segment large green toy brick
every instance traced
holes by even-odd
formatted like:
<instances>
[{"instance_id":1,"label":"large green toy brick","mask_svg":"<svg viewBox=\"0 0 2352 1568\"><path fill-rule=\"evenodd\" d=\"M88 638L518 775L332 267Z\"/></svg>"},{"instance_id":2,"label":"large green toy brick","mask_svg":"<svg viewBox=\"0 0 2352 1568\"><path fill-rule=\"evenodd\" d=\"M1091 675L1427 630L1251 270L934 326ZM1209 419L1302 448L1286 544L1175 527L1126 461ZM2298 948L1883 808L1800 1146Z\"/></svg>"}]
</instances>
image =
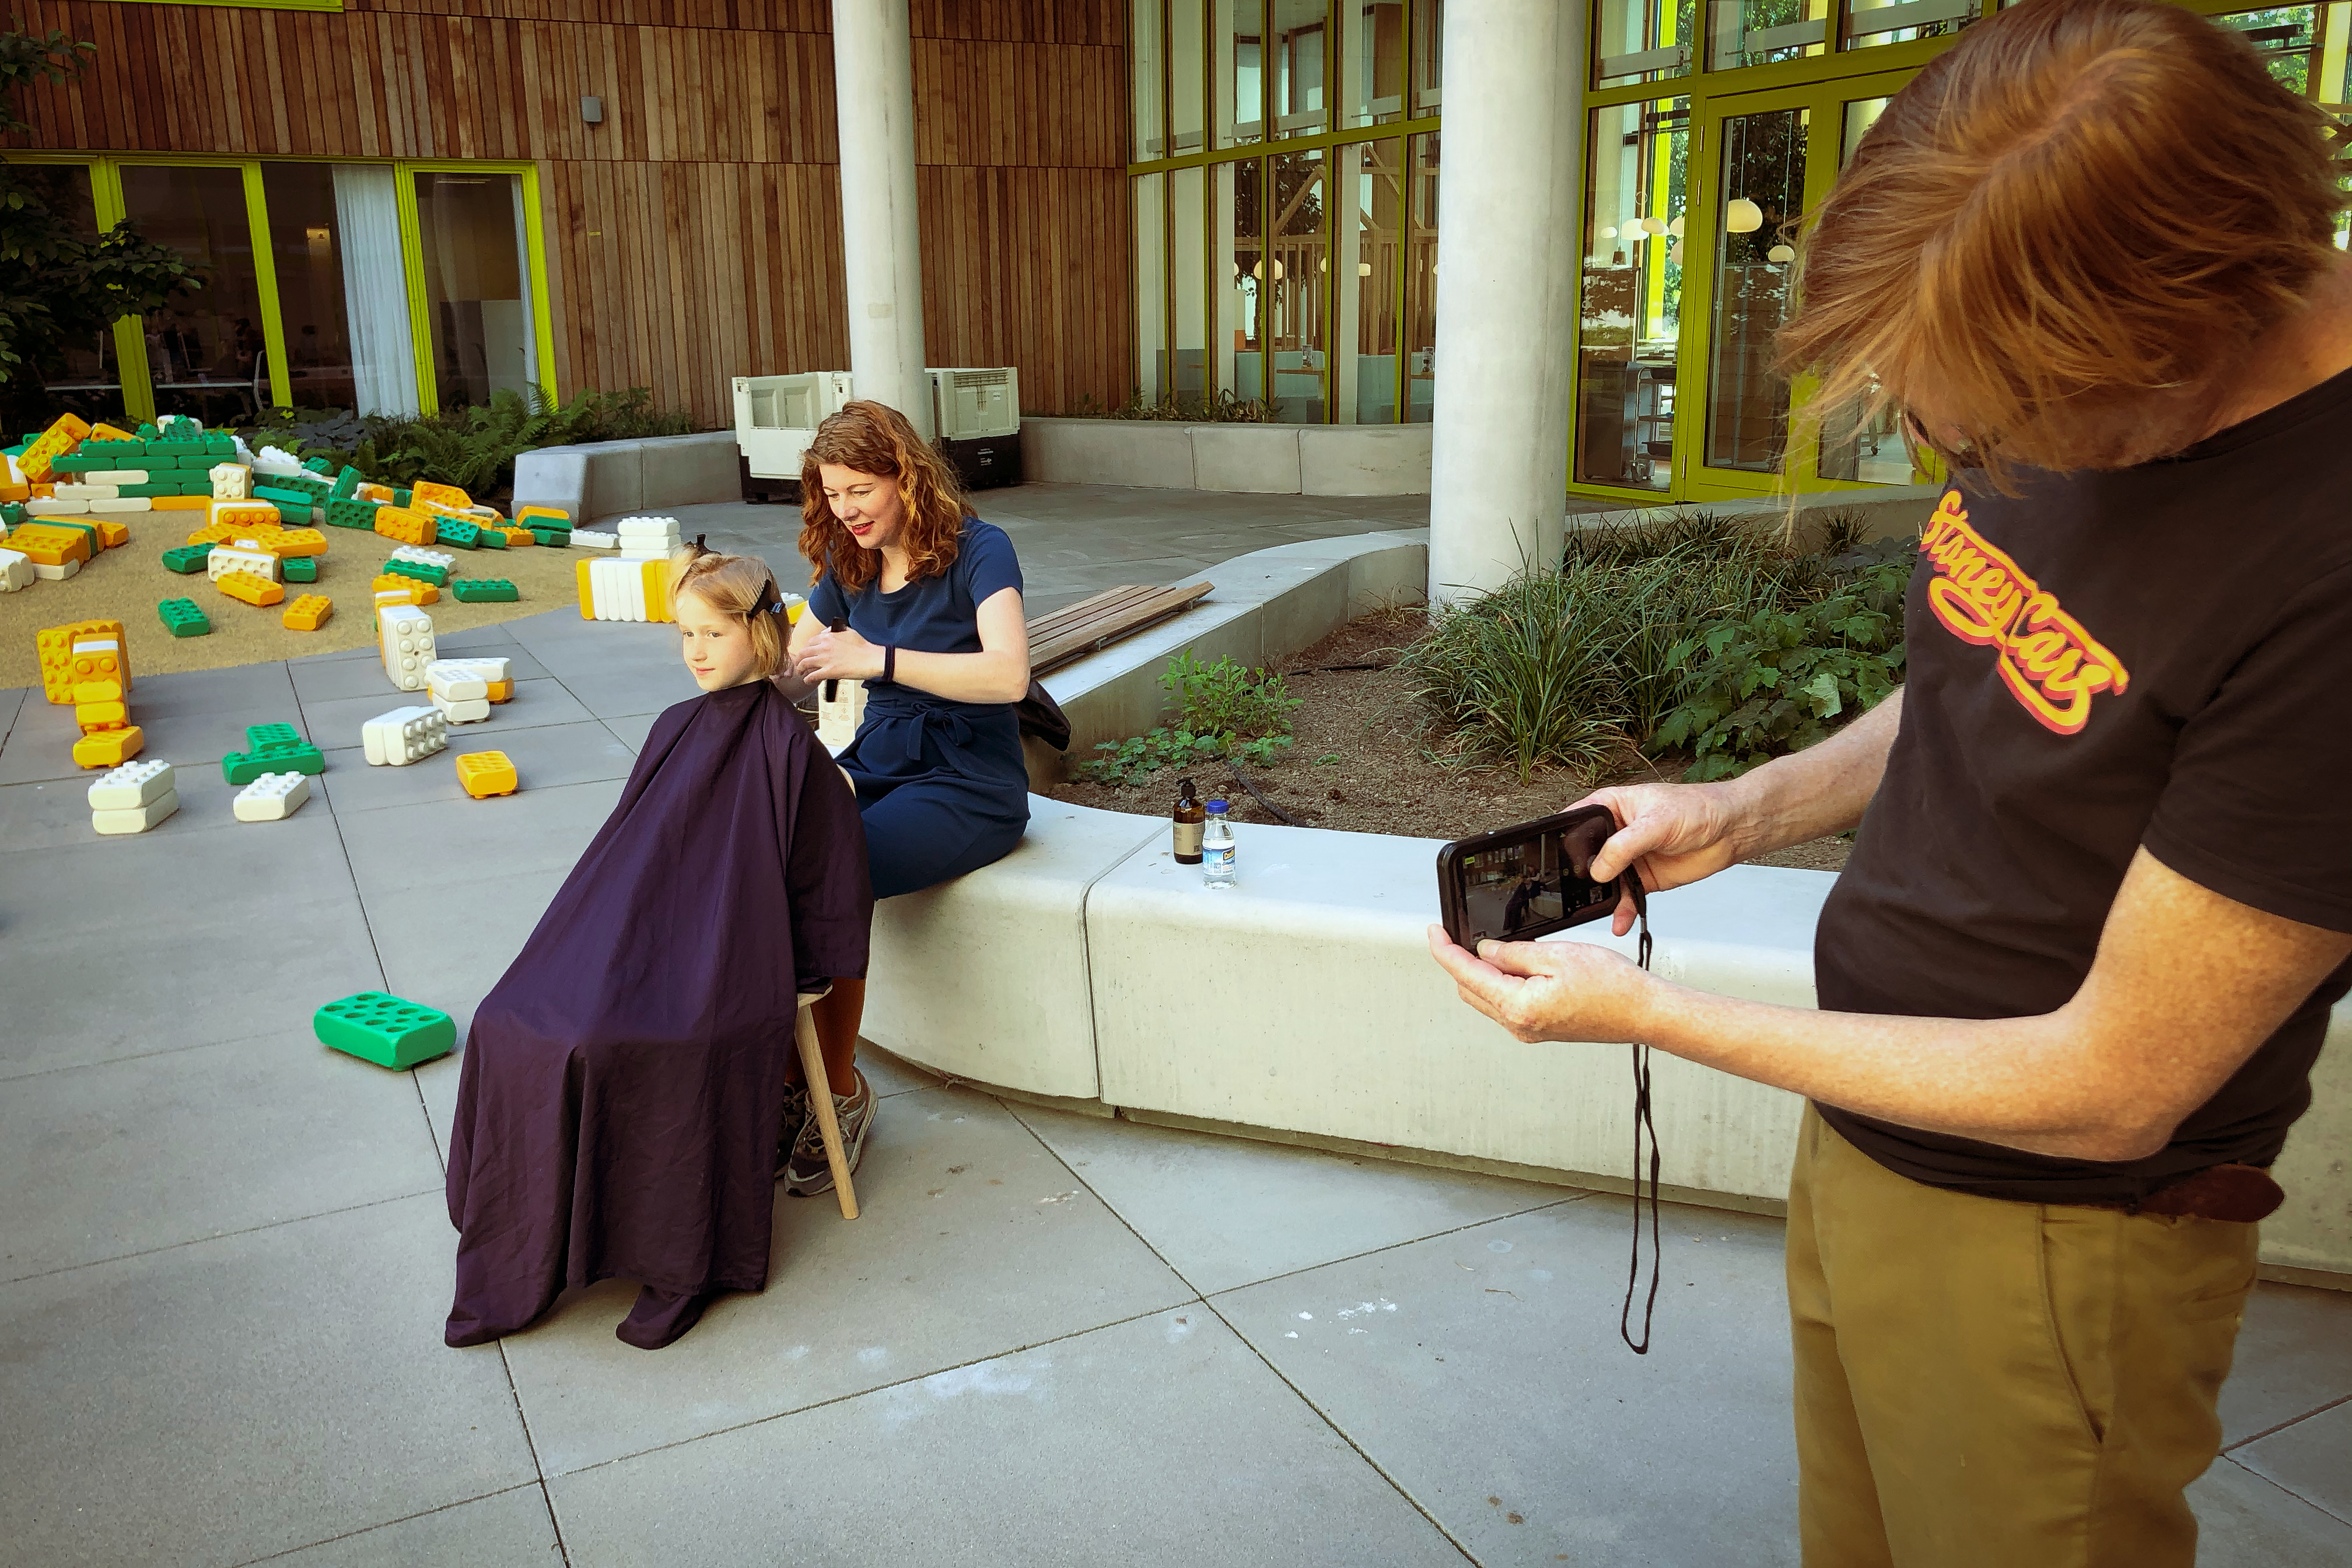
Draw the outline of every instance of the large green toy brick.
<instances>
[{"instance_id":1,"label":"large green toy brick","mask_svg":"<svg viewBox=\"0 0 2352 1568\"><path fill-rule=\"evenodd\" d=\"M247 751L227 752L222 761L225 781L239 788L267 773L294 771L314 775L325 772L323 756L316 747L303 741L298 730L290 724L273 723L251 726L247 728Z\"/></svg>"},{"instance_id":2,"label":"large green toy brick","mask_svg":"<svg viewBox=\"0 0 2352 1568\"><path fill-rule=\"evenodd\" d=\"M168 479L159 482L151 479L149 482L118 486L118 494L125 498L151 498L160 496L172 497L182 493L178 481Z\"/></svg>"},{"instance_id":3,"label":"large green toy brick","mask_svg":"<svg viewBox=\"0 0 2352 1568\"><path fill-rule=\"evenodd\" d=\"M142 423L137 427L135 435L142 443L159 438L161 434L158 425L152 421Z\"/></svg>"},{"instance_id":4,"label":"large green toy brick","mask_svg":"<svg viewBox=\"0 0 2352 1568\"><path fill-rule=\"evenodd\" d=\"M362 992L326 1005L314 1015L314 1032L324 1045L389 1068L404 1070L452 1052L456 1043L455 1021L444 1012L383 993Z\"/></svg>"},{"instance_id":5,"label":"large green toy brick","mask_svg":"<svg viewBox=\"0 0 2352 1568\"><path fill-rule=\"evenodd\" d=\"M279 564L283 579L288 582L308 584L317 582L319 564L316 557L289 556L281 559Z\"/></svg>"},{"instance_id":6,"label":"large green toy brick","mask_svg":"<svg viewBox=\"0 0 2352 1568\"><path fill-rule=\"evenodd\" d=\"M363 476L354 468L346 465L339 473L330 489L330 499L350 499L354 498L357 485L362 481Z\"/></svg>"},{"instance_id":7,"label":"large green toy brick","mask_svg":"<svg viewBox=\"0 0 2352 1568\"><path fill-rule=\"evenodd\" d=\"M501 579L458 579L449 584L453 596L460 603L518 601L520 597L519 591L511 581Z\"/></svg>"},{"instance_id":8,"label":"large green toy brick","mask_svg":"<svg viewBox=\"0 0 2352 1568\"><path fill-rule=\"evenodd\" d=\"M193 600L184 598L161 600L157 606L160 621L174 638L208 635L212 629L208 617L202 608Z\"/></svg>"},{"instance_id":9,"label":"large green toy brick","mask_svg":"<svg viewBox=\"0 0 2352 1568\"><path fill-rule=\"evenodd\" d=\"M272 483L253 486L252 500L278 506L282 513L288 508L297 509L306 514L314 503L308 491L282 485L277 482L283 476L271 476Z\"/></svg>"},{"instance_id":10,"label":"large green toy brick","mask_svg":"<svg viewBox=\"0 0 2352 1568\"><path fill-rule=\"evenodd\" d=\"M96 560L103 548L96 526L68 515L58 514L47 514L40 517L40 522L58 527L77 529L86 534L88 541L89 560Z\"/></svg>"},{"instance_id":11,"label":"large green toy brick","mask_svg":"<svg viewBox=\"0 0 2352 1568\"><path fill-rule=\"evenodd\" d=\"M184 440L150 438L147 444L147 450L154 455L177 457L186 455L202 456L205 449L201 437Z\"/></svg>"},{"instance_id":12,"label":"large green toy brick","mask_svg":"<svg viewBox=\"0 0 2352 1568\"><path fill-rule=\"evenodd\" d=\"M392 557L385 562L383 569L385 574L404 576L429 583L436 586L446 586L450 579L447 569L437 564Z\"/></svg>"},{"instance_id":13,"label":"large green toy brick","mask_svg":"<svg viewBox=\"0 0 2352 1568\"><path fill-rule=\"evenodd\" d=\"M478 528L478 542L482 549L503 550L509 548L509 542L502 531L496 528Z\"/></svg>"},{"instance_id":14,"label":"large green toy brick","mask_svg":"<svg viewBox=\"0 0 2352 1568\"><path fill-rule=\"evenodd\" d=\"M304 460L302 467L308 471L323 477L332 472L332 465L330 459L322 456L317 456Z\"/></svg>"},{"instance_id":15,"label":"large green toy brick","mask_svg":"<svg viewBox=\"0 0 2352 1568\"><path fill-rule=\"evenodd\" d=\"M413 489L406 488L395 488L394 491L394 503L397 508L406 509L412 506L413 499Z\"/></svg>"},{"instance_id":16,"label":"large green toy brick","mask_svg":"<svg viewBox=\"0 0 2352 1568\"><path fill-rule=\"evenodd\" d=\"M455 548L476 549L481 545L481 531L478 525L461 519L439 516L436 518L436 543Z\"/></svg>"},{"instance_id":17,"label":"large green toy brick","mask_svg":"<svg viewBox=\"0 0 2352 1568\"><path fill-rule=\"evenodd\" d=\"M331 498L325 504L325 521L328 525L341 528L373 531L379 503L346 498Z\"/></svg>"},{"instance_id":18,"label":"large green toy brick","mask_svg":"<svg viewBox=\"0 0 2352 1568\"><path fill-rule=\"evenodd\" d=\"M208 544L179 546L164 551L161 560L167 569L178 574L189 574L205 571L212 546Z\"/></svg>"},{"instance_id":19,"label":"large green toy brick","mask_svg":"<svg viewBox=\"0 0 2352 1568\"><path fill-rule=\"evenodd\" d=\"M525 525L539 545L561 547L569 546L571 540L571 530L564 526L541 526L536 518Z\"/></svg>"}]
</instances>

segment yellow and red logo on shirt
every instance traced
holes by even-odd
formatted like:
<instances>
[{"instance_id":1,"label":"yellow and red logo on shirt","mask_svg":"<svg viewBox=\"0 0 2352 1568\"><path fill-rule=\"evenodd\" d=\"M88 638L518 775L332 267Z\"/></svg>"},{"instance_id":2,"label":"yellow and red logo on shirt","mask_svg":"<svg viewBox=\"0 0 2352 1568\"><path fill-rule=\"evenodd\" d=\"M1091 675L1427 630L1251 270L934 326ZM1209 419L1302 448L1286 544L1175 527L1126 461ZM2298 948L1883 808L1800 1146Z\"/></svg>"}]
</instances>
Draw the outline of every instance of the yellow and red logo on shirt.
<instances>
[{"instance_id":1,"label":"yellow and red logo on shirt","mask_svg":"<svg viewBox=\"0 0 2352 1568\"><path fill-rule=\"evenodd\" d=\"M2009 557L1974 531L1958 490L1948 490L1941 499L1919 544L1937 574L1927 584L1927 600L1940 624L1961 640L1996 649L1999 673L2017 700L2046 728L2060 734L2076 734L2086 723L2095 695L2126 690L2130 678L2120 659L2095 638Z\"/></svg>"}]
</instances>

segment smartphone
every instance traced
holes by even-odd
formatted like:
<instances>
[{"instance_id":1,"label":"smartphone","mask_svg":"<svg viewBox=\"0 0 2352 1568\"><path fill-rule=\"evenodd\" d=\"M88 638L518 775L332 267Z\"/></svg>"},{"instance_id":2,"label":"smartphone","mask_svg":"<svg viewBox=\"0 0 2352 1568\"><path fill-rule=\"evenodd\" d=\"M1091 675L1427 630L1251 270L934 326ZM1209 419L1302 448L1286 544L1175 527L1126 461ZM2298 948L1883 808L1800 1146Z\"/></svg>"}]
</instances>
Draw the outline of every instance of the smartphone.
<instances>
[{"instance_id":1,"label":"smartphone","mask_svg":"<svg viewBox=\"0 0 2352 1568\"><path fill-rule=\"evenodd\" d=\"M1588 876L1592 860L1616 829L1615 818L1607 806L1592 805L1449 843L1440 849L1436 861L1443 923L1453 942L1474 952L1479 940L1528 941L1609 915L1622 900L1624 876L1596 883Z\"/></svg>"}]
</instances>

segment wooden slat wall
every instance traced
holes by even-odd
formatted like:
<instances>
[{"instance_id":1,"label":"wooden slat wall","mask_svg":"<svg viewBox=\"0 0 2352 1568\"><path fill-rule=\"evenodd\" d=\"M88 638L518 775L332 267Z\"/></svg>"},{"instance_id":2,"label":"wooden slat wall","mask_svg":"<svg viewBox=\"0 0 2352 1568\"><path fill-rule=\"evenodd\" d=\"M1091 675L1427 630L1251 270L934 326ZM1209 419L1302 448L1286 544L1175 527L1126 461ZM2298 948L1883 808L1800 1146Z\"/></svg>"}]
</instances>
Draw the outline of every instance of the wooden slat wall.
<instances>
[{"instance_id":1,"label":"wooden slat wall","mask_svg":"<svg viewBox=\"0 0 2352 1568\"><path fill-rule=\"evenodd\" d=\"M847 366L827 0L352 0L345 13L24 0L23 27L91 40L99 53L80 82L26 92L18 110L35 129L9 146L131 153L533 161L539 167L560 382L564 390L645 385L716 425L730 420L730 376ZM937 365L1018 365L1028 412L1122 401L1135 383L1125 156L1128 120L1124 0L912 0L911 14L928 358ZM582 123L578 99L603 97L605 123Z\"/></svg>"}]
</instances>

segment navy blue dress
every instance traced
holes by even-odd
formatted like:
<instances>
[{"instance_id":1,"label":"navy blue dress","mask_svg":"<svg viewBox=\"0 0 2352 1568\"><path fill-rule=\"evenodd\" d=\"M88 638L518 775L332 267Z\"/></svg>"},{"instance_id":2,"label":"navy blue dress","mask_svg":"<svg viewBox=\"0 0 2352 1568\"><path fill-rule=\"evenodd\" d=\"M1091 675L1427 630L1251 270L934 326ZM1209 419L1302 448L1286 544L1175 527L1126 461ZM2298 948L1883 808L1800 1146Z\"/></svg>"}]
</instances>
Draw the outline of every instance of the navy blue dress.
<instances>
[{"instance_id":1,"label":"navy blue dress","mask_svg":"<svg viewBox=\"0 0 2352 1568\"><path fill-rule=\"evenodd\" d=\"M866 709L856 740L835 759L853 779L865 825L874 898L886 898L935 885L1000 859L1016 845L1028 824L1028 781L1013 704L962 703L877 678L866 684ZM878 578L856 595L846 595L828 568L811 591L808 612L824 625L840 617L870 644L921 652L966 655L983 651L976 622L977 606L1003 588L1022 589L1023 580L1013 542L1001 529L970 515L963 520L956 559L944 575L919 579L892 593L882 591Z\"/></svg>"}]
</instances>

